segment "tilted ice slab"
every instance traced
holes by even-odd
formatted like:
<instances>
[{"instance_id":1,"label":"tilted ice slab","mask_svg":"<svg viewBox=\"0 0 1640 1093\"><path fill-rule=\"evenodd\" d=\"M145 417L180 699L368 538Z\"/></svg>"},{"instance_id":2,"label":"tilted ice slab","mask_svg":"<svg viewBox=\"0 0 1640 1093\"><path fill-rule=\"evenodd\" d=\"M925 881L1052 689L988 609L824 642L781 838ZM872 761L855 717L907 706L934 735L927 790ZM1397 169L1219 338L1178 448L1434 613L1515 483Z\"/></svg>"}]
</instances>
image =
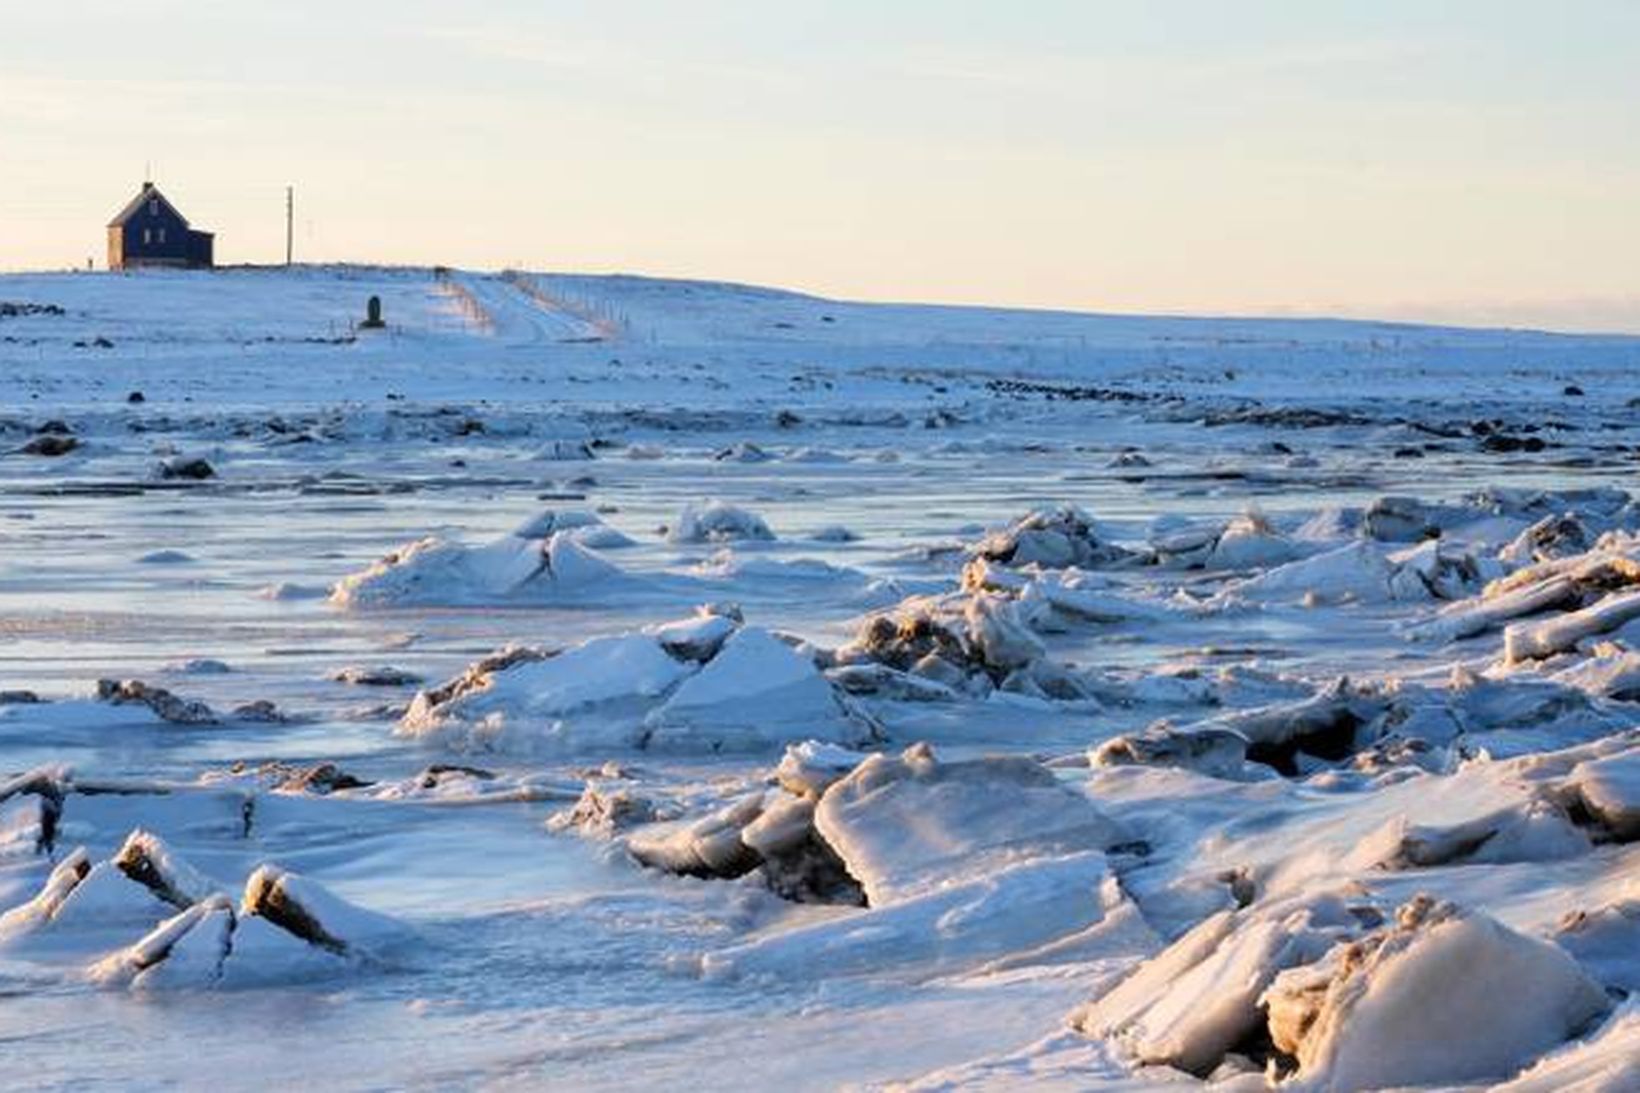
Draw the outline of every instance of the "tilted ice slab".
<instances>
[{"instance_id":1,"label":"tilted ice slab","mask_svg":"<svg viewBox=\"0 0 1640 1093\"><path fill-rule=\"evenodd\" d=\"M352 904L317 883L273 866L265 865L252 872L238 906L220 893L189 904L157 925L136 942L93 963L87 971L92 981L104 986L144 990L288 983L376 962L412 939L412 933L398 921Z\"/></svg>"},{"instance_id":2,"label":"tilted ice slab","mask_svg":"<svg viewBox=\"0 0 1640 1093\"><path fill-rule=\"evenodd\" d=\"M217 894L218 887L174 853L164 841L152 833L139 829L132 831L118 851L108 860L92 863L82 847L70 853L54 869L34 898L0 916L0 942L13 942L34 935L59 935L87 929L146 927L164 917Z\"/></svg>"},{"instance_id":3,"label":"tilted ice slab","mask_svg":"<svg viewBox=\"0 0 1640 1093\"><path fill-rule=\"evenodd\" d=\"M645 717L643 742L647 747L726 751L760 748L796 740L813 740L832 743L860 743L869 736L845 709L835 689L821 674L812 660L760 627L745 627L727 639L718 653L696 674L683 681L664 703Z\"/></svg>"},{"instance_id":4,"label":"tilted ice slab","mask_svg":"<svg viewBox=\"0 0 1640 1093\"><path fill-rule=\"evenodd\" d=\"M967 968L1003 958L1018 959L1055 944L1103 932L1113 954L1132 955L1154 939L1115 880L1105 853L1093 850L1013 862L986 874L957 880L914 897L771 934L703 956L704 974L771 976L787 981L830 975L917 973L924 975Z\"/></svg>"},{"instance_id":5,"label":"tilted ice slab","mask_svg":"<svg viewBox=\"0 0 1640 1093\"><path fill-rule=\"evenodd\" d=\"M816 827L864 887L870 904L877 906L924 894L951 882L983 875L1004 864L1046 856L1106 849L1122 840L1121 830L1084 795L1060 783L1049 770L1029 758L1000 756L953 762L940 761L926 745L917 745L898 756L874 755L824 792L815 816Z\"/></svg>"},{"instance_id":6,"label":"tilted ice slab","mask_svg":"<svg viewBox=\"0 0 1640 1093\"><path fill-rule=\"evenodd\" d=\"M1640 590L1608 595L1588 607L1534 624L1516 624L1504 629L1505 660L1512 662L1543 658L1572 649L1585 639L1615 630L1640 617Z\"/></svg>"},{"instance_id":7,"label":"tilted ice slab","mask_svg":"<svg viewBox=\"0 0 1640 1093\"><path fill-rule=\"evenodd\" d=\"M1556 944L1569 953L1595 978L1608 988L1633 994L1640 991L1640 879L1629 884L1629 895L1602 906L1570 913L1561 920L1551 937Z\"/></svg>"},{"instance_id":8,"label":"tilted ice slab","mask_svg":"<svg viewBox=\"0 0 1640 1093\"><path fill-rule=\"evenodd\" d=\"M1298 1060L1297 1084L1342 1093L1405 1086L1508 1078L1543 1053L1585 1029L1608 1009L1608 997L1566 953L1549 943L1520 935L1487 916L1421 897L1400 908L1394 923L1352 945L1335 947L1318 963L1281 972L1264 996L1274 1046Z\"/></svg>"},{"instance_id":9,"label":"tilted ice slab","mask_svg":"<svg viewBox=\"0 0 1640 1093\"><path fill-rule=\"evenodd\" d=\"M165 920L137 942L98 961L88 969L88 977L99 985L143 990L213 986L221 977L223 964L229 956L235 916L230 900L219 895L192 905Z\"/></svg>"},{"instance_id":10,"label":"tilted ice slab","mask_svg":"<svg viewBox=\"0 0 1640 1093\"><path fill-rule=\"evenodd\" d=\"M1094 1002L1071 1015L1072 1024L1091 1036L1112 1039L1138 1064L1167 1066L1202 1075L1211 1072L1232 1048L1257 1030L1263 1020L1259 997L1282 969L1317 960L1332 946L1359 934L1375 912L1336 893L1273 902L1263 907L1221 912L1207 918Z\"/></svg>"},{"instance_id":11,"label":"tilted ice slab","mask_svg":"<svg viewBox=\"0 0 1640 1093\"><path fill-rule=\"evenodd\" d=\"M697 669L697 664L671 656L657 639L640 633L593 639L555 655L518 662L478 676L470 688L443 702L429 692L419 692L399 724L400 735L479 747L508 748L557 743L561 746L631 746L638 742L643 703L656 700ZM634 708L608 726L588 718L573 727L561 721L566 715L619 702Z\"/></svg>"},{"instance_id":12,"label":"tilted ice slab","mask_svg":"<svg viewBox=\"0 0 1640 1093\"><path fill-rule=\"evenodd\" d=\"M708 973L804 975L819 967L841 974L912 969L927 972L1022 954L1077 936L1102 932L1107 943L1130 953L1154 940L1113 876L1106 851L1120 839L1119 829L1084 797L1058 783L1050 772L1028 759L999 757L941 764L923 744L897 757L873 755L824 791L814 812L814 828L864 890L869 910L768 935L706 956L702 965Z\"/></svg>"},{"instance_id":13,"label":"tilted ice slab","mask_svg":"<svg viewBox=\"0 0 1640 1093\"><path fill-rule=\"evenodd\" d=\"M85 975L95 984L139 990L209 987L220 984L285 983L380 960L414 935L398 921L353 905L314 882L269 865L253 871L238 906L156 835L135 829L111 858L93 863L83 846L72 851L52 870L35 896L0 916L0 943L12 948L26 940L34 950L66 953L78 959L86 950L108 953L85 967ZM107 952L108 942L135 934L138 940Z\"/></svg>"},{"instance_id":14,"label":"tilted ice slab","mask_svg":"<svg viewBox=\"0 0 1640 1093\"><path fill-rule=\"evenodd\" d=\"M399 725L400 735L432 739L457 746L525 751L653 748L711 752L765 747L811 738L837 743L857 743L870 738L870 729L849 710L809 657L759 627L741 627L722 616L709 615L636 633L596 638L557 654L500 655L493 670L481 662L453 684L417 695Z\"/></svg>"}]
</instances>

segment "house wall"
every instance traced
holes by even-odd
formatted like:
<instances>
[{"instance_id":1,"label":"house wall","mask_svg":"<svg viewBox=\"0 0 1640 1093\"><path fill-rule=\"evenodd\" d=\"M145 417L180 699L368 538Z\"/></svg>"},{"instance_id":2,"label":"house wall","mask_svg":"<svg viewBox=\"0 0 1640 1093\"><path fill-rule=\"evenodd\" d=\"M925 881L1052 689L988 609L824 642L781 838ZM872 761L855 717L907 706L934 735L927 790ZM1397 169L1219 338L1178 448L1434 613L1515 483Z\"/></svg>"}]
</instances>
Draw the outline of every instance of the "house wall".
<instances>
[{"instance_id":1,"label":"house wall","mask_svg":"<svg viewBox=\"0 0 1640 1093\"><path fill-rule=\"evenodd\" d=\"M111 237L109 261L110 268L133 268L141 266L182 266L199 264L199 246L195 239L200 233L190 231L185 220L156 197L146 202L119 228L109 230L121 234L117 256L115 242Z\"/></svg>"},{"instance_id":2,"label":"house wall","mask_svg":"<svg viewBox=\"0 0 1640 1093\"><path fill-rule=\"evenodd\" d=\"M189 256L190 264L197 266L210 267L214 265L214 234L209 232L189 231Z\"/></svg>"}]
</instances>

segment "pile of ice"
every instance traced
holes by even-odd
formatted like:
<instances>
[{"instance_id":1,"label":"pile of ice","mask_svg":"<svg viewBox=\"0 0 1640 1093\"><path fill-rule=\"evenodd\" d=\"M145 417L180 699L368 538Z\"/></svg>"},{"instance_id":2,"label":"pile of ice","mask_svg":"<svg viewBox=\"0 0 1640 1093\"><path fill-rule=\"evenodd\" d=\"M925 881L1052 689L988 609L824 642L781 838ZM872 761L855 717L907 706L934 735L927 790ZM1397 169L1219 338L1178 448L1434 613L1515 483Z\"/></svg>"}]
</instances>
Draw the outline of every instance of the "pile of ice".
<instances>
[{"instance_id":1,"label":"pile of ice","mask_svg":"<svg viewBox=\"0 0 1640 1093\"><path fill-rule=\"evenodd\" d=\"M626 537L591 517L589 521L575 518L580 514L548 513L519 529L519 533L476 547L437 537L424 538L393 551L364 570L341 579L331 591L330 601L340 607L356 609L420 606L462 606L512 602L559 601L622 578L622 571L592 548L625 545Z\"/></svg>"},{"instance_id":2,"label":"pile of ice","mask_svg":"<svg viewBox=\"0 0 1640 1093\"><path fill-rule=\"evenodd\" d=\"M1229 583L1209 604L1218 608L1248 602L1298 603L1307 606L1356 603L1371 604L1460 599L1474 589L1480 571L1471 552L1433 539L1411 547L1390 547L1368 540L1357 540L1321 553L1277 565L1261 573Z\"/></svg>"},{"instance_id":3,"label":"pile of ice","mask_svg":"<svg viewBox=\"0 0 1640 1093\"><path fill-rule=\"evenodd\" d=\"M1151 545L1157 560L1198 560L1210 568L1263 569L1261 573L1228 584L1211 602L1220 607L1245 603L1295 602L1308 605L1468 600L1479 591L1485 599L1516 583L1513 572L1542 563L1561 562L1593 550L1602 532L1610 545L1640 521L1640 515L1626 491L1605 489L1552 492L1495 489L1478 492L1453 503L1434 503L1403 496L1381 496L1362 509L1330 509L1317 514L1287 539L1255 513L1231 522L1217 539L1210 529L1152 534ZM1457 603L1418 631L1421 636L1448 640L1490 630L1513 610L1537 611L1541 605L1529 598L1475 613L1473 604ZM1225 543L1243 544L1221 559L1213 558Z\"/></svg>"},{"instance_id":4,"label":"pile of ice","mask_svg":"<svg viewBox=\"0 0 1640 1093\"><path fill-rule=\"evenodd\" d=\"M811 737L847 744L870 738L871 731L818 670L812 656L763 628L743 625L734 611L708 606L693 618L634 632L592 639L560 652L515 647L484 659L444 686L418 693L399 724L400 735L437 741L458 748L531 752L645 748L690 751L748 750Z\"/></svg>"},{"instance_id":5,"label":"pile of ice","mask_svg":"<svg viewBox=\"0 0 1640 1093\"><path fill-rule=\"evenodd\" d=\"M997 566L1043 570L1080 569L1138 565L1190 569L1229 570L1261 569L1285 563L1313 548L1282 533L1265 514L1253 508L1226 521L1199 523L1163 518L1152 527L1145 546L1130 548L1114 542L1089 514L1072 504L1030 511L1007 527L986 536L968 552L974 560Z\"/></svg>"},{"instance_id":6,"label":"pile of ice","mask_svg":"<svg viewBox=\"0 0 1640 1093\"><path fill-rule=\"evenodd\" d=\"M754 512L719 500L710 500L687 504L667 534L668 541L677 544L721 543L739 540L770 541L776 538L766 522Z\"/></svg>"},{"instance_id":7,"label":"pile of ice","mask_svg":"<svg viewBox=\"0 0 1640 1093\"><path fill-rule=\"evenodd\" d=\"M347 902L312 880L267 864L252 872L237 905L154 834L136 829L111 858L93 863L83 847L63 857L33 899L0 915L0 945L13 946L60 942L78 934L93 940L112 933L142 930L139 939L91 963L86 972L94 983L140 990L207 987L302 980L382 959L411 936L401 923Z\"/></svg>"},{"instance_id":8,"label":"pile of ice","mask_svg":"<svg viewBox=\"0 0 1640 1093\"><path fill-rule=\"evenodd\" d=\"M818 966L842 974L965 967L1102 929L1129 949L1153 942L1115 880L1107 854L1125 841L1120 829L1088 799L1033 760L1014 756L943 762L923 743L895 755L854 753L810 742L790 749L775 773L776 786L737 799L700 819L639 827L626 839L629 852L645 865L694 876L728 878L755 876L787 898L863 906L862 911L797 926L708 954L702 966L710 974L769 974L787 978Z\"/></svg>"},{"instance_id":9,"label":"pile of ice","mask_svg":"<svg viewBox=\"0 0 1640 1093\"><path fill-rule=\"evenodd\" d=\"M1071 504L1031 511L1005 528L989 535L973 547L971 552L974 557L1005 566L1037 565L1044 568L1091 567L1115 564L1134 558L1132 552L1112 542L1103 534L1089 514Z\"/></svg>"},{"instance_id":10,"label":"pile of ice","mask_svg":"<svg viewBox=\"0 0 1640 1093\"><path fill-rule=\"evenodd\" d=\"M1640 538L1627 533L1606 533L1588 550L1535 562L1489 582L1478 595L1452 605L1409 629L1410 636L1425 641L1452 641L1494 631L1525 617L1555 611L1564 615L1546 624L1512 626L1505 640L1508 659L1540 658L1569 649L1585 638L1614 630L1640 615L1635 593L1640 585Z\"/></svg>"},{"instance_id":11,"label":"pile of ice","mask_svg":"<svg viewBox=\"0 0 1640 1093\"><path fill-rule=\"evenodd\" d=\"M1597 739L1628 724L1622 714L1593 703L1583 691L1555 680L1491 680L1459 669L1443 684L1417 684L1394 680L1353 682L1341 677L1318 687L1307 697L1228 711L1181 727L1163 719L1138 732L1117 735L1093 748L1091 759L1095 766L1133 765L1179 767L1220 778L1257 779L1275 773L1292 778L1348 770L1371 774L1404 765L1443 773L1478 755L1505 757Z\"/></svg>"},{"instance_id":12,"label":"pile of ice","mask_svg":"<svg viewBox=\"0 0 1640 1093\"><path fill-rule=\"evenodd\" d=\"M1072 567L1052 571L1006 569L979 557L965 564L960 581L963 591L970 595L994 593L1019 602L1023 617L1034 630L1045 633L1065 631L1080 623L1109 624L1137 621L1156 621L1174 616L1177 610L1170 605L1142 601L1114 590L1113 582L1104 576Z\"/></svg>"},{"instance_id":13,"label":"pile of ice","mask_svg":"<svg viewBox=\"0 0 1640 1093\"><path fill-rule=\"evenodd\" d=\"M848 693L893 701L940 702L988 699L1027 707L1096 710L1104 703L1216 704L1218 687L1214 681L1164 670L1136 679L1064 662L1050 655L1045 639L1082 626L1164 621L1192 617L1189 605L1150 601L1114 588L1103 575L1072 568L1062 570L1010 569L976 558L964 566L960 591L944 595L907 597L888 610L866 615L852 639L823 656L829 678Z\"/></svg>"},{"instance_id":14,"label":"pile of ice","mask_svg":"<svg viewBox=\"0 0 1640 1093\"><path fill-rule=\"evenodd\" d=\"M1261 569L1289 562L1305 550L1304 546L1280 532L1264 514L1255 508L1220 524L1175 526L1169 521L1159 521L1149 536L1150 557L1145 560L1151 564L1188 569L1231 570Z\"/></svg>"},{"instance_id":15,"label":"pile of ice","mask_svg":"<svg viewBox=\"0 0 1640 1093\"><path fill-rule=\"evenodd\" d=\"M1518 934L1485 915L1420 896L1401 906L1391 918L1363 894L1346 892L1289 899L1213 915L1072 1018L1089 1035L1112 1038L1139 1064L1171 1066L1205 1078L1266 1071L1274 1078L1291 1078L1303 1088L1350 1091L1507 1079L1557 1045L1588 1030L1610 1007L1606 993L1567 954L1552 944Z\"/></svg>"},{"instance_id":16,"label":"pile of ice","mask_svg":"<svg viewBox=\"0 0 1640 1093\"><path fill-rule=\"evenodd\" d=\"M1611 987L1640 976L1640 960L1632 946L1640 936L1624 913L1623 890L1600 886L1579 894L1593 876L1619 877L1633 855L1640 807L1640 729L1577 746L1505 760L1469 759L1449 773L1404 768L1373 777L1320 776L1302 785L1270 779L1244 783L1216 780L1193 772L1114 766L1093 768L1092 787L1115 817L1143 832L1151 848L1140 902L1159 929L1181 929L1222 908L1360 885L1424 890L1460 902L1500 898L1494 882L1523 885L1544 901L1535 917L1542 930L1564 913L1563 935L1600 957L1586 965Z\"/></svg>"},{"instance_id":17,"label":"pile of ice","mask_svg":"<svg viewBox=\"0 0 1640 1093\"><path fill-rule=\"evenodd\" d=\"M1045 645L1035 629L1053 609L1046 599L1020 600L1007 594L980 591L946 600L911 598L890 612L867 617L854 639L830 653L828 676L847 692L901 700L924 701L984 698L996 692L1046 700L1095 702L1091 683L1081 675L1047 656Z\"/></svg>"},{"instance_id":18,"label":"pile of ice","mask_svg":"<svg viewBox=\"0 0 1640 1093\"><path fill-rule=\"evenodd\" d=\"M1580 551L1579 540L1608 531L1635 527L1640 514L1628 492L1610 487L1549 491L1489 486L1452 502L1432 502L1396 495L1378 497L1363 510L1330 510L1311 523L1312 530L1326 523L1335 527L1353 526L1362 537L1388 543L1405 543L1440 538L1499 544L1503 562L1517 564Z\"/></svg>"}]
</instances>

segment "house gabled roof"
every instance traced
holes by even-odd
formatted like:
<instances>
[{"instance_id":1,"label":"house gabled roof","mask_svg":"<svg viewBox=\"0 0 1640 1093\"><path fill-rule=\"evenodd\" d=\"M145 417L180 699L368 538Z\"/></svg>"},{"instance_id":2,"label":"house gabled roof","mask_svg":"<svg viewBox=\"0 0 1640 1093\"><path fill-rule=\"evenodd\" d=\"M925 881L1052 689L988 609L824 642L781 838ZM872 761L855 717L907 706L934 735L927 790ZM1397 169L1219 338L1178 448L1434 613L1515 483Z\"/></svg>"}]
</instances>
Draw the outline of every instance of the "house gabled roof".
<instances>
[{"instance_id":1,"label":"house gabled roof","mask_svg":"<svg viewBox=\"0 0 1640 1093\"><path fill-rule=\"evenodd\" d=\"M137 195L131 199L108 224L109 228L121 227L149 201L157 199L186 226L188 226L187 218L150 182L145 182Z\"/></svg>"}]
</instances>

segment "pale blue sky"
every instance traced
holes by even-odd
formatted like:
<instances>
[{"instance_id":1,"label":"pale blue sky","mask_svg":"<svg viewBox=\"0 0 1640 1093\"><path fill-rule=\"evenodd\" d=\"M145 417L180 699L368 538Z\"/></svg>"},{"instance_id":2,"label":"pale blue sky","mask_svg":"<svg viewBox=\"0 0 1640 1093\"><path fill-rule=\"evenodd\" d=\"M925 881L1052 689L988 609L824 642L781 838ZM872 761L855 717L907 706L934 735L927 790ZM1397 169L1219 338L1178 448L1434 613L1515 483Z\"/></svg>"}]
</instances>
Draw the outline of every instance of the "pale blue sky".
<instances>
[{"instance_id":1,"label":"pale blue sky","mask_svg":"<svg viewBox=\"0 0 1640 1093\"><path fill-rule=\"evenodd\" d=\"M857 297L1198 312L1308 312L1640 330L1640 3L1631 0L1411 3L836 0L819 2L568 0L286 0L0 1L0 268L68 266L102 254L102 227L153 163L157 181L199 225L218 231L220 261L272 261L281 255L283 185L297 185L299 257L684 275L752 281Z\"/></svg>"}]
</instances>

